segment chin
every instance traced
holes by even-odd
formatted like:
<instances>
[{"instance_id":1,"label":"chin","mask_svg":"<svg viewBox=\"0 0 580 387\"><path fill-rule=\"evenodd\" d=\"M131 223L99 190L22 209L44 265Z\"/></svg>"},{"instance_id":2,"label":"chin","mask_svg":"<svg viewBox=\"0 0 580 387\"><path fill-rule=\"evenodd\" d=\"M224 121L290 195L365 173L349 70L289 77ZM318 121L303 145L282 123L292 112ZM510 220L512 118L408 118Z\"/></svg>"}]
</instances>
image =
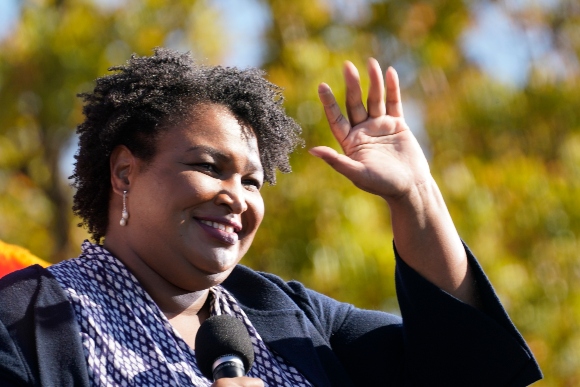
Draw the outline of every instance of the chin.
<instances>
[{"instance_id":1,"label":"chin","mask_svg":"<svg viewBox=\"0 0 580 387\"><path fill-rule=\"evenodd\" d=\"M223 283L228 277L235 266L227 270L218 273L212 274L205 274L202 279L198 278L196 281L190 282L181 287L191 292L199 291L208 289L211 287L219 285ZM192 280L192 278L189 279Z\"/></svg>"},{"instance_id":2,"label":"chin","mask_svg":"<svg viewBox=\"0 0 580 387\"><path fill-rule=\"evenodd\" d=\"M233 254L220 254L213 257L209 258L203 268L205 272L213 276L219 276L220 274L224 274L229 275L229 274L241 259L238 256Z\"/></svg>"}]
</instances>

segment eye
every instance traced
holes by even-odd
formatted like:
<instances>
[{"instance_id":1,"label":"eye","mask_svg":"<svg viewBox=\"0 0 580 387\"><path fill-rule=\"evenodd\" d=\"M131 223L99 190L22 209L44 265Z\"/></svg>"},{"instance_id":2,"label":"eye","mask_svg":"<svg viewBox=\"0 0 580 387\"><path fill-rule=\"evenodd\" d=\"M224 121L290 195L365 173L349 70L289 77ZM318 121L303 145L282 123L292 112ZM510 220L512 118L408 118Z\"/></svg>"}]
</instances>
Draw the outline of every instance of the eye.
<instances>
[{"instance_id":1,"label":"eye","mask_svg":"<svg viewBox=\"0 0 580 387\"><path fill-rule=\"evenodd\" d=\"M195 163L183 163L194 170L197 170L206 173L217 173L218 169L216 165L212 163L204 162L199 162Z\"/></svg>"},{"instance_id":2,"label":"eye","mask_svg":"<svg viewBox=\"0 0 580 387\"><path fill-rule=\"evenodd\" d=\"M203 170L205 170L209 172L216 172L217 170L216 166L210 163L198 163L193 165Z\"/></svg>"},{"instance_id":3,"label":"eye","mask_svg":"<svg viewBox=\"0 0 580 387\"><path fill-rule=\"evenodd\" d=\"M242 181L242 183L243 185L251 189L261 190L259 189L262 187L262 183L260 180L253 178L247 178Z\"/></svg>"}]
</instances>

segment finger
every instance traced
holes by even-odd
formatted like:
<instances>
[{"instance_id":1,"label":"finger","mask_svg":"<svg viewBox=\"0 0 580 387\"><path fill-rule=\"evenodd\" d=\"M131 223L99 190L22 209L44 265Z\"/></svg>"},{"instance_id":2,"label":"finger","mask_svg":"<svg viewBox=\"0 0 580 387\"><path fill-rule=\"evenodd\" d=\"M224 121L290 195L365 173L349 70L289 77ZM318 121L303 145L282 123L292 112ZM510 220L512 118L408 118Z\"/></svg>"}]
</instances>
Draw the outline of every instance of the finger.
<instances>
[{"instance_id":1,"label":"finger","mask_svg":"<svg viewBox=\"0 0 580 387\"><path fill-rule=\"evenodd\" d=\"M385 82L386 86L387 94L386 98L387 114L394 117L404 117L401 98L398 75L396 71L393 67L389 67L386 72L385 77Z\"/></svg>"},{"instance_id":2,"label":"finger","mask_svg":"<svg viewBox=\"0 0 580 387\"><path fill-rule=\"evenodd\" d=\"M346 61L344 67L344 76L346 87L346 107L348 116L351 126L355 126L361 122L365 121L368 117L367 111L362 102L362 97L359 72L352 62Z\"/></svg>"},{"instance_id":3,"label":"finger","mask_svg":"<svg viewBox=\"0 0 580 387\"><path fill-rule=\"evenodd\" d=\"M329 86L325 83L321 83L318 88L319 98L323 105L326 116L333 134L341 145L343 141L347 136L351 127L347 119L343 115Z\"/></svg>"},{"instance_id":4,"label":"finger","mask_svg":"<svg viewBox=\"0 0 580 387\"><path fill-rule=\"evenodd\" d=\"M370 81L369 91L367 101L367 107L369 116L375 118L386 114L385 99L385 94L384 83L382 74L379 63L373 58L369 58L368 63L368 70Z\"/></svg>"},{"instance_id":5,"label":"finger","mask_svg":"<svg viewBox=\"0 0 580 387\"><path fill-rule=\"evenodd\" d=\"M362 174L362 167L360 163L345 155L339 153L331 148L323 146L319 146L310 149L309 152L313 155L323 160L334 169L352 181Z\"/></svg>"}]
</instances>

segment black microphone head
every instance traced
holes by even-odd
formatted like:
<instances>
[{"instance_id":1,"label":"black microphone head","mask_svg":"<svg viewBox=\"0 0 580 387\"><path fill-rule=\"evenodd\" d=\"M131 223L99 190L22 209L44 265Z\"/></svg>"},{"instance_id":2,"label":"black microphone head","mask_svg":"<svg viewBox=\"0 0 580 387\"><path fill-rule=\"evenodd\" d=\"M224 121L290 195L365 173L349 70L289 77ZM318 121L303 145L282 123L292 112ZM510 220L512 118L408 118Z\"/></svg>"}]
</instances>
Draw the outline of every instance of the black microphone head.
<instances>
[{"instance_id":1,"label":"black microphone head","mask_svg":"<svg viewBox=\"0 0 580 387\"><path fill-rule=\"evenodd\" d=\"M243 361L246 374L252 366L254 359L254 351L250 336L243 322L235 317L228 315L217 315L209 318L202 323L197 333L195 341L195 352L198 365L200 370L208 379L213 380L213 373L212 366L215 360L226 355L234 355L239 357Z\"/></svg>"}]
</instances>

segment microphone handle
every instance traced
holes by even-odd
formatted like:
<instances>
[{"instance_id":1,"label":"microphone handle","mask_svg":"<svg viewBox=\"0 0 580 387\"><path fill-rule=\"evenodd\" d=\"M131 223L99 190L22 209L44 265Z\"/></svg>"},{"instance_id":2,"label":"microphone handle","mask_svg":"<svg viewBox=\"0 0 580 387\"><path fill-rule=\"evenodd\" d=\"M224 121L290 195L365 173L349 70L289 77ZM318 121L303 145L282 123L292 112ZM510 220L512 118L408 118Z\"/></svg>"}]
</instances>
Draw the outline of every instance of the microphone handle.
<instances>
[{"instance_id":1,"label":"microphone handle","mask_svg":"<svg viewBox=\"0 0 580 387\"><path fill-rule=\"evenodd\" d=\"M232 355L225 355L215 360L212 366L213 376L214 381L223 378L232 378L245 376L245 370L243 362L238 356Z\"/></svg>"}]
</instances>

